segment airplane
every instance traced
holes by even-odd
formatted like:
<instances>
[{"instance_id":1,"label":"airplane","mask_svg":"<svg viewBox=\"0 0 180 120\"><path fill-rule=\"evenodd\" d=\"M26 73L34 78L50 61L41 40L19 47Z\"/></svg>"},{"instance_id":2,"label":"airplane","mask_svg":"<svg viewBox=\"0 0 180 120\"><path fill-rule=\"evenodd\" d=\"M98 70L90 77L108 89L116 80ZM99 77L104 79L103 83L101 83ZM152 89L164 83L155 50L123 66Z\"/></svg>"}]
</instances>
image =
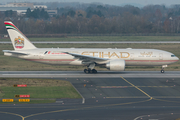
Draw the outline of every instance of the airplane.
<instances>
[{"instance_id":1,"label":"airplane","mask_svg":"<svg viewBox=\"0 0 180 120\"><path fill-rule=\"evenodd\" d=\"M15 57L27 60L32 61L48 64L61 65L74 65L87 66L87 69L84 69L84 72L88 74L89 73L98 73L94 66L102 66L110 70L115 71L125 71L125 67L128 66L162 66L161 73L165 73L164 68L165 68L170 64L177 62L180 59L177 57L172 53L166 51L155 49L134 49L130 48L124 49L113 49L91 48L39 48L35 47L27 37L10 21L5 21L4 23L7 29L7 31L9 35L14 48L14 50L3 50L4 54L4 55L9 56Z\"/></svg>"}]
</instances>

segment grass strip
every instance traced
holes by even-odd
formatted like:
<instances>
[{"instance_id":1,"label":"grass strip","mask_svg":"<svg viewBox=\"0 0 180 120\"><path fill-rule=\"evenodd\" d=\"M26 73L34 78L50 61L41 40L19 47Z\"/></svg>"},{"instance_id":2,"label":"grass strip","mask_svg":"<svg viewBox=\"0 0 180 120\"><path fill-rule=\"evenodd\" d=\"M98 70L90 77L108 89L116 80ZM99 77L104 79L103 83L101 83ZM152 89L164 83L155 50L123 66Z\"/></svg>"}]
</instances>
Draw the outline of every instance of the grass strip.
<instances>
[{"instance_id":1,"label":"grass strip","mask_svg":"<svg viewBox=\"0 0 180 120\"><path fill-rule=\"evenodd\" d=\"M66 98L75 99L82 98L74 88L70 82L61 80L40 79L34 79L28 78L30 79L16 78L0 78L0 98L16 99L15 96L16 95L30 95L30 99L33 99L29 102L32 103L41 103L55 102L55 100L52 100L53 99L57 99ZM18 84L25 84L28 86L26 87L13 87L13 85L17 85ZM17 103L17 100L14 100L16 101L12 103ZM29 99L27 98L22 98L25 99ZM51 100L47 100L47 99L52 99ZM0 103L3 103L1 100Z\"/></svg>"},{"instance_id":2,"label":"grass strip","mask_svg":"<svg viewBox=\"0 0 180 120\"><path fill-rule=\"evenodd\" d=\"M32 41L180 41L180 36L66 36L68 37L52 38L28 38ZM4 39L0 39L2 41L10 41L10 39L8 38L2 38Z\"/></svg>"}]
</instances>

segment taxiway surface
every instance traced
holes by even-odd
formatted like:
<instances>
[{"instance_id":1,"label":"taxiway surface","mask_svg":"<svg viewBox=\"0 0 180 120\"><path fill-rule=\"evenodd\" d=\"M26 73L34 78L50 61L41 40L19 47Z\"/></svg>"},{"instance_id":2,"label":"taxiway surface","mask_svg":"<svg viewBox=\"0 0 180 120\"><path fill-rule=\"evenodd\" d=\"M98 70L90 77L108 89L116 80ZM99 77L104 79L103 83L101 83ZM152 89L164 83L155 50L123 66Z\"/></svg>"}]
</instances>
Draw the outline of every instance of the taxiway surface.
<instances>
[{"instance_id":1,"label":"taxiway surface","mask_svg":"<svg viewBox=\"0 0 180 120\"><path fill-rule=\"evenodd\" d=\"M4 77L21 78L87 78L116 78L120 76L128 78L130 77L133 78L152 78L150 77L159 78L167 78L165 77L174 78L180 78L180 71L165 71L165 73L161 73L160 71L125 71L121 72L109 71L98 71L98 74L86 74L82 71L0 71L0 77Z\"/></svg>"},{"instance_id":2,"label":"taxiway surface","mask_svg":"<svg viewBox=\"0 0 180 120\"><path fill-rule=\"evenodd\" d=\"M38 77L33 75L39 74L42 78L47 77L42 75L49 74L49 77L56 76L52 79L61 80L65 80L70 81L85 99L85 104L76 103L67 103L39 104L33 105L29 104L25 105L12 105L14 104L6 105L0 105L0 114L1 120L11 120L13 117L13 120L142 120L140 119L147 120L151 119L160 120L175 120L180 117L180 72L170 72L166 71L166 73L162 74L157 71L142 72L140 71L135 72L133 71L121 73L113 72L100 72L100 74L90 74L96 77L86 77L83 75L88 75L77 71L62 72L54 71L43 71L35 72L31 71L27 72L22 72L18 71L14 72L0 72L0 76L6 74L6 76L14 74L15 75L20 74L16 77L24 77L29 74L32 74L33 77ZM69 77L64 77L60 74L68 74ZM145 74L147 76L142 76Z\"/></svg>"}]
</instances>

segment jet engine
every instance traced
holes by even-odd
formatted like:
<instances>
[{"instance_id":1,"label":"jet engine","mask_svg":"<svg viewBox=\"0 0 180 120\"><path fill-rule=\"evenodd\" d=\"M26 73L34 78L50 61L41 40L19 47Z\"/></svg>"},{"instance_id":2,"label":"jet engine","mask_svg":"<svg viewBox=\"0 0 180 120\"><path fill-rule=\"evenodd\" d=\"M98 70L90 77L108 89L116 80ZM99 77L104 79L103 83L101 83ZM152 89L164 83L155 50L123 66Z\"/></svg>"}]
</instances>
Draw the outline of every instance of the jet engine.
<instances>
[{"instance_id":1,"label":"jet engine","mask_svg":"<svg viewBox=\"0 0 180 120\"><path fill-rule=\"evenodd\" d=\"M109 61L106 65L106 68L113 71L124 71L125 69L125 60L117 59Z\"/></svg>"}]
</instances>

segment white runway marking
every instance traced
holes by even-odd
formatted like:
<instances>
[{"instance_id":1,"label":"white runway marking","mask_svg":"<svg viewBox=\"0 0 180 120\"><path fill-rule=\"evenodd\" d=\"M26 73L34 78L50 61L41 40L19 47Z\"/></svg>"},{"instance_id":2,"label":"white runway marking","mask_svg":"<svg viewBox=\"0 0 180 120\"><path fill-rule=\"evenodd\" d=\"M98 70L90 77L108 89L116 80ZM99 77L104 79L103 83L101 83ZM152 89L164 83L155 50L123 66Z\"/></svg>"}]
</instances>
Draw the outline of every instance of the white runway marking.
<instances>
[{"instance_id":1,"label":"white runway marking","mask_svg":"<svg viewBox=\"0 0 180 120\"><path fill-rule=\"evenodd\" d=\"M36 75L43 75L41 76L46 75L68 75L66 74L1 74L4 75L33 75L31 76ZM78 74L73 74L76 75Z\"/></svg>"}]
</instances>

